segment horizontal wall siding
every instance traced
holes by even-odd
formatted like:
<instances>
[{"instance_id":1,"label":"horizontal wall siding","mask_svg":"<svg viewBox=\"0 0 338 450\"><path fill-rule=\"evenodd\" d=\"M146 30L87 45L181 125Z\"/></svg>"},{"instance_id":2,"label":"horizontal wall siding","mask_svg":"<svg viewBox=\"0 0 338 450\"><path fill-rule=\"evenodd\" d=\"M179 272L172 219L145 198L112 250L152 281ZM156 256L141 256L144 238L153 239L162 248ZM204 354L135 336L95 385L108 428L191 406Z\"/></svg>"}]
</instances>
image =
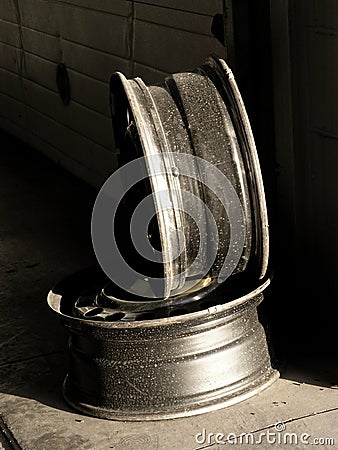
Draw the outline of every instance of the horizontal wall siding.
<instances>
[{"instance_id":1,"label":"horizontal wall siding","mask_svg":"<svg viewBox=\"0 0 338 450\"><path fill-rule=\"evenodd\" d=\"M19 48L20 46L20 37L18 24L0 19L0 42L7 44L12 45Z\"/></svg>"},{"instance_id":2,"label":"horizontal wall siding","mask_svg":"<svg viewBox=\"0 0 338 450\"><path fill-rule=\"evenodd\" d=\"M222 0L165 0L136 0L135 3L138 4L142 4L155 5L159 7L181 11L188 11L201 14L208 15L214 15L222 10Z\"/></svg>"},{"instance_id":3,"label":"horizontal wall siding","mask_svg":"<svg viewBox=\"0 0 338 450\"><path fill-rule=\"evenodd\" d=\"M17 23L17 14L18 12L15 6L15 2L12 0L1 0L0 5L0 18L4 20Z\"/></svg>"},{"instance_id":4,"label":"horizontal wall siding","mask_svg":"<svg viewBox=\"0 0 338 450\"><path fill-rule=\"evenodd\" d=\"M121 58L115 55L101 51L100 49L94 49L68 42L63 42L63 57L69 67L82 73L102 81L107 82L114 71L119 70L123 72L128 76L130 72L130 63L128 59Z\"/></svg>"},{"instance_id":5,"label":"horizontal wall siding","mask_svg":"<svg viewBox=\"0 0 338 450\"><path fill-rule=\"evenodd\" d=\"M37 84L24 79L23 84L25 103L34 109L46 115L56 121L64 125L98 143L108 149L112 149L113 141L110 129L110 120L111 119L72 101L66 109L60 101L59 95Z\"/></svg>"},{"instance_id":6,"label":"horizontal wall siding","mask_svg":"<svg viewBox=\"0 0 338 450\"><path fill-rule=\"evenodd\" d=\"M117 70L128 76L140 76L149 84L163 79L168 73L192 69L202 63L208 54L216 53L223 57L224 49L210 33L210 29L213 15L222 11L222 0L159 0L155 1L105 0L0 0L0 126L23 139L77 175L98 187L116 167L116 161L109 106L109 77ZM71 103L66 107L59 97L56 82L56 67L61 62L67 65L71 89Z\"/></svg>"},{"instance_id":7,"label":"horizontal wall siding","mask_svg":"<svg viewBox=\"0 0 338 450\"><path fill-rule=\"evenodd\" d=\"M139 21L136 23L135 36L135 61L166 72L170 72L192 69L201 64L209 52L215 39L210 37L199 35L184 31Z\"/></svg>"},{"instance_id":8,"label":"horizontal wall siding","mask_svg":"<svg viewBox=\"0 0 338 450\"><path fill-rule=\"evenodd\" d=\"M0 95L0 115L9 119L9 120L22 127L24 127L26 118L25 113L25 105L20 101L6 94L1 92Z\"/></svg>"},{"instance_id":9,"label":"horizontal wall siding","mask_svg":"<svg viewBox=\"0 0 338 450\"><path fill-rule=\"evenodd\" d=\"M22 92L21 79L19 75L10 71L0 68L0 92L21 102L22 102Z\"/></svg>"},{"instance_id":10,"label":"horizontal wall siding","mask_svg":"<svg viewBox=\"0 0 338 450\"><path fill-rule=\"evenodd\" d=\"M12 72L19 74L20 70L20 64L21 60L22 52L21 50L17 48L0 42L0 68L6 69ZM1 86L0 89L1 91Z\"/></svg>"},{"instance_id":11,"label":"horizontal wall siding","mask_svg":"<svg viewBox=\"0 0 338 450\"><path fill-rule=\"evenodd\" d=\"M171 28L184 30L203 35L210 35L211 17L205 15L165 8L153 6L148 4L136 4L135 9L135 14L136 20L166 26Z\"/></svg>"},{"instance_id":12,"label":"horizontal wall siding","mask_svg":"<svg viewBox=\"0 0 338 450\"><path fill-rule=\"evenodd\" d=\"M130 16L131 8L131 2L128 0L94 0L96 1L90 0L61 0L60 3L68 4L71 5L75 5L83 8L97 11L110 13L116 15L120 15L126 17Z\"/></svg>"},{"instance_id":13,"label":"horizontal wall siding","mask_svg":"<svg viewBox=\"0 0 338 450\"><path fill-rule=\"evenodd\" d=\"M21 11L21 18L23 26L56 36L62 39L83 44L89 47L101 49L109 53L128 58L129 54L129 44L128 40L129 34L128 18L111 14L102 13L95 10L91 10L76 6L44 0L19 0Z\"/></svg>"},{"instance_id":14,"label":"horizontal wall siding","mask_svg":"<svg viewBox=\"0 0 338 450\"><path fill-rule=\"evenodd\" d=\"M222 2L215 1L205 2L198 2L186 1L180 2L178 9L172 8L175 2L165 1L156 2L135 2L134 45L133 51L134 75L139 75L138 71L140 68L146 81L151 82L160 80L163 73L170 73L193 69L202 63L208 54L213 53L223 56L225 50L211 34L212 17L208 14L214 14L222 11ZM148 73L144 70L144 66L160 71L157 78L155 72L150 72L150 78L146 77Z\"/></svg>"},{"instance_id":15,"label":"horizontal wall siding","mask_svg":"<svg viewBox=\"0 0 338 450\"><path fill-rule=\"evenodd\" d=\"M135 62L133 66L134 70L134 75L143 79L149 84L158 82L159 80L163 80L168 74L168 73L140 63Z\"/></svg>"}]
</instances>

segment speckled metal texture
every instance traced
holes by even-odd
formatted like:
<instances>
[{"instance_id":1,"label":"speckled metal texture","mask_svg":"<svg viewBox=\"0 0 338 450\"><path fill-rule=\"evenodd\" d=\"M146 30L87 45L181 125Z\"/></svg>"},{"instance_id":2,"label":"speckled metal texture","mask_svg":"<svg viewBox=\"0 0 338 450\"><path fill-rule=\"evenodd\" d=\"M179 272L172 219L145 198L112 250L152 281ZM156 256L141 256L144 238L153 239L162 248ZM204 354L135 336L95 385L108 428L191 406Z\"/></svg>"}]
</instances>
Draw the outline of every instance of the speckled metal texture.
<instances>
[{"instance_id":1,"label":"speckled metal texture","mask_svg":"<svg viewBox=\"0 0 338 450\"><path fill-rule=\"evenodd\" d=\"M48 298L49 305L61 318L70 335L69 346L70 361L69 370L64 385L64 397L74 408L88 414L103 418L119 420L154 420L187 416L214 410L238 402L256 394L267 387L278 378L278 372L271 368L270 360L264 330L257 317L257 305L263 300L263 292L269 283L268 279L256 289L228 303L214 305L196 312L173 317L152 320L103 322L79 319L68 314L74 301L83 290L104 283L105 275L97 269L76 274L63 281L50 292Z\"/></svg>"},{"instance_id":2,"label":"speckled metal texture","mask_svg":"<svg viewBox=\"0 0 338 450\"><path fill-rule=\"evenodd\" d=\"M263 279L267 271L269 247L268 222L262 178L256 149L250 125L242 99L231 71L224 61L211 55L202 66L193 71L175 74L168 77L160 85L148 86L139 78L127 80L120 72L111 77L111 96L112 114L116 144L123 162L138 156L160 154L165 162L167 154L182 153L198 157L218 168L234 188L243 210L245 237L243 248L236 250L242 255L233 271L234 275L242 273L246 279ZM217 278L230 247L231 224L228 213L213 192L209 189L211 173L198 167L191 169L191 178L169 170L162 178L152 173L153 168L149 166L149 189L152 193L156 211L160 205L163 186L171 193L173 204L178 206L157 215L158 227L162 252L165 256L170 250L179 248L180 236L185 236L186 248L176 259L170 259L163 263L164 277L163 298L173 302L182 300L176 294L192 279L202 276L211 280L200 292L210 293L218 284ZM207 217L200 221L198 230L190 217L181 213L187 209L182 194L186 191L195 195L204 201L198 216L205 217L205 207L209 208L216 222L219 239L217 255L210 269L204 269L208 264L198 266L199 271L188 273L196 256L198 239L203 243L208 233ZM202 183L194 182L194 171L201 172ZM129 130L133 130L133 139ZM131 139L135 143L130 146Z\"/></svg>"},{"instance_id":3,"label":"speckled metal texture","mask_svg":"<svg viewBox=\"0 0 338 450\"><path fill-rule=\"evenodd\" d=\"M140 295L123 287L100 266L70 277L52 290L48 297L49 305L61 318L69 333L69 371L64 383L64 395L69 404L80 411L102 418L121 420L154 420L188 416L221 408L255 395L275 381L279 374L272 368L264 330L258 319L257 308L270 281L267 272L269 244L266 204L258 159L250 126L241 97L231 72L223 60L210 56L205 64L192 72L174 74L157 86L146 86L140 78L128 80L120 73L113 74L111 81L111 101L115 140L120 153L121 166L142 156L146 162L144 183L127 195L117 216L119 248L128 263L140 269L140 279L127 281L132 284L140 281L147 286L152 275L164 281L160 296ZM148 240L166 256L176 253L175 257L147 264L133 252L130 231L131 217L136 206L148 193L152 195L155 221L151 224ZM213 239L206 211L211 211L220 240L211 266L206 263ZM234 265L228 277L220 280L222 266L232 251ZM243 213L236 221L237 229L245 230L242 243L234 230L230 213L237 209ZM211 189L213 179L227 194L227 206L220 200L216 189ZM168 193L170 201L163 209L162 190ZM198 229L188 210L197 209ZM193 206L186 199L192 195L201 200ZM198 247L203 249L201 258L196 257ZM155 165L162 164L165 170L158 172ZM179 244L183 235L185 243L183 251ZM112 268L115 274L121 266L114 264ZM152 157L159 156L155 164Z\"/></svg>"}]
</instances>

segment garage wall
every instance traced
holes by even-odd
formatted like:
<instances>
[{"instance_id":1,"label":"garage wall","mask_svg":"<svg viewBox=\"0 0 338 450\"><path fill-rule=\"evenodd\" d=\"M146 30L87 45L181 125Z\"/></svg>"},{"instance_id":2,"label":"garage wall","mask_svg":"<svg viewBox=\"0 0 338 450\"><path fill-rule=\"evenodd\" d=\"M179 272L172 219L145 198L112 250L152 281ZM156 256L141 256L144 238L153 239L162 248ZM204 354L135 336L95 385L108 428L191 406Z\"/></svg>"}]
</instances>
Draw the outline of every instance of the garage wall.
<instances>
[{"instance_id":1,"label":"garage wall","mask_svg":"<svg viewBox=\"0 0 338 450\"><path fill-rule=\"evenodd\" d=\"M323 354L336 348L337 337L338 291L337 265L338 249L338 206L337 202L338 146L338 86L337 81L338 59L338 0L271 0L275 89L276 153L278 164L279 242L279 300L278 317L284 332L287 325L288 338L294 342L302 341L304 352Z\"/></svg>"},{"instance_id":2,"label":"garage wall","mask_svg":"<svg viewBox=\"0 0 338 450\"><path fill-rule=\"evenodd\" d=\"M214 14L222 11L222 0L183 0L179 2L172 0L135 1L119 0L0 0L0 127L26 141L83 179L95 186L100 186L116 166L109 108L108 81L113 72L120 71L129 76L141 76L148 82L156 82L168 73L193 68L199 65L209 53L214 52L223 57L224 49L210 33L211 22ZM61 62L65 63L69 71L71 87L71 103L65 107L59 97L56 85L56 65Z\"/></svg>"},{"instance_id":3,"label":"garage wall","mask_svg":"<svg viewBox=\"0 0 338 450\"><path fill-rule=\"evenodd\" d=\"M338 68L338 2L334 0L313 0L309 2L303 1L292 4L291 15L292 51L294 94L293 112L294 116L294 170L296 181L296 220L297 240L301 249L306 246L303 254L307 255L310 262L309 272L318 282L316 296L323 296L326 291L330 293L328 304L335 303L338 295L337 267L338 239L337 175L338 171L338 94L337 74Z\"/></svg>"}]
</instances>

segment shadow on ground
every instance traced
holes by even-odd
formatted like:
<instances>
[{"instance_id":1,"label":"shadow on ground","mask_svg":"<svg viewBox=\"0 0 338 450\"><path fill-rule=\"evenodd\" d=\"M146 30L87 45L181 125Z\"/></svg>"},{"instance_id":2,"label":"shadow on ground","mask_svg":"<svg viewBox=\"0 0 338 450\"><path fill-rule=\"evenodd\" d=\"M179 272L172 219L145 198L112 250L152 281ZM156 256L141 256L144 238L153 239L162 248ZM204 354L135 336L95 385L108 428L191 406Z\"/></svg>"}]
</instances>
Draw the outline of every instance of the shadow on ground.
<instances>
[{"instance_id":1,"label":"shadow on ground","mask_svg":"<svg viewBox=\"0 0 338 450\"><path fill-rule=\"evenodd\" d=\"M90 239L90 220L92 207L96 194L95 190L68 173L60 167L27 146L3 132L0 136L0 258L0 307L1 311L0 332L0 391L22 397L29 397L58 409L68 409L61 396L62 381L67 369L67 356L66 351L67 337L57 317L49 310L46 300L49 290L66 276L95 262Z\"/></svg>"}]
</instances>

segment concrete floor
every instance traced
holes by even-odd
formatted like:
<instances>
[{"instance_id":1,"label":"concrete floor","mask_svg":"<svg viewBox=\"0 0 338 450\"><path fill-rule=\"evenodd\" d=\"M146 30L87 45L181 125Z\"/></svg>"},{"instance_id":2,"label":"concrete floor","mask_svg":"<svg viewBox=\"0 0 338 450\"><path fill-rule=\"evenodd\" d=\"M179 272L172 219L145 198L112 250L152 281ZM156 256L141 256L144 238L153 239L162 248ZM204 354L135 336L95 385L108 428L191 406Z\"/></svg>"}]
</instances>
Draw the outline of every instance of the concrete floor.
<instances>
[{"instance_id":1,"label":"concrete floor","mask_svg":"<svg viewBox=\"0 0 338 450\"><path fill-rule=\"evenodd\" d=\"M90 215L95 196L95 191L31 149L4 134L0 138L0 313L0 449L21 448L25 450L127 449L144 450L186 450L208 448L223 448L223 444L217 442L216 433L230 434L253 433L251 439L255 439L256 445L248 445L237 440L237 445L226 443L241 448L308 448L318 438L323 438L320 448L335 448L338 444L338 367L326 358L313 360L286 359L280 367L282 377L270 388L258 395L237 405L218 411L189 418L147 423L133 423L109 421L88 417L75 412L66 405L61 394L61 385L67 369L66 335L58 319L47 307L46 296L51 287L66 276L95 262L90 241ZM273 425L282 421L286 427L284 432L277 433ZM298 442L291 444L285 433L296 433ZM194 437L204 429L211 438ZM261 435L262 443L257 443L261 433L269 433L269 439Z\"/></svg>"}]
</instances>

